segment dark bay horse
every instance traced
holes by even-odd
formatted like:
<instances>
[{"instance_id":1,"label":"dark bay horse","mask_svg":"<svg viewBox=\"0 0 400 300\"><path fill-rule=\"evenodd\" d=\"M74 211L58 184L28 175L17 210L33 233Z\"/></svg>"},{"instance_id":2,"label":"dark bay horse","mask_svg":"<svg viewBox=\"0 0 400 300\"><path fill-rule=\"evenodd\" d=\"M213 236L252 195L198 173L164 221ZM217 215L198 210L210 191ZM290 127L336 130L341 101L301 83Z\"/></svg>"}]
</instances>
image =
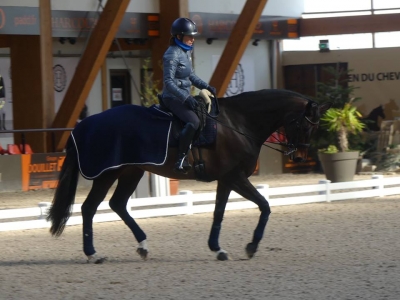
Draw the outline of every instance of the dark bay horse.
<instances>
[{"instance_id":1,"label":"dark bay horse","mask_svg":"<svg viewBox=\"0 0 400 300\"><path fill-rule=\"evenodd\" d=\"M366 125L364 128L364 130L373 131L380 131L380 128L378 124L378 118L384 119L386 118L383 105L379 105L379 106L375 108L364 118L362 120Z\"/></svg>"},{"instance_id":2,"label":"dark bay horse","mask_svg":"<svg viewBox=\"0 0 400 300\"><path fill-rule=\"evenodd\" d=\"M209 248L216 253L219 260L228 260L228 253L219 246L219 236L226 205L231 191L235 192L258 205L261 213L251 241L245 248L248 258L253 257L262 238L271 211L268 201L261 195L248 179L255 169L260 150L264 142L276 130L283 127L287 141L287 145L292 160L301 162L306 159L311 135L318 125L321 115L329 108L330 104L320 105L301 95L287 90L262 90L251 92L246 92L235 96L218 99L220 111L218 118L217 138L214 145L202 148L202 155L207 167L206 172L211 181L218 180L213 221L208 241ZM177 149L170 147L164 165L127 165L105 171L95 178L91 189L81 208L83 223L83 250L89 262L103 263L104 258L97 255L93 243L92 221L98 206L102 202L113 183L118 180L117 187L109 202L111 209L115 211L130 229L139 244L137 251L142 258L147 258L148 250L145 234L126 209L127 202L135 190L145 171L171 178L182 179L196 179L193 169L186 175L174 173L173 167L177 157ZM51 221L50 234L57 236L61 235L69 218L76 191L80 168L79 168L77 151L72 142L67 144L66 157L60 173L59 181L47 220ZM81 130L81 122L73 132ZM193 158L189 157L192 164Z\"/></svg>"}]
</instances>

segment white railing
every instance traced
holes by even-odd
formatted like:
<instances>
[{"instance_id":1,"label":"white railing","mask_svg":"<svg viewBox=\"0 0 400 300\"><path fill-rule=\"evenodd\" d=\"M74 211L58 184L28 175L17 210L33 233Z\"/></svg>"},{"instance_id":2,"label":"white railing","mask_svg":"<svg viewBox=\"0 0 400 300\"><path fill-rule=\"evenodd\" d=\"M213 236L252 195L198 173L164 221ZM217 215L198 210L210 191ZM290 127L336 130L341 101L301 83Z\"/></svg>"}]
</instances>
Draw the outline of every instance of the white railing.
<instances>
[{"instance_id":1,"label":"white railing","mask_svg":"<svg viewBox=\"0 0 400 300\"><path fill-rule=\"evenodd\" d=\"M269 202L271 206L289 205L364 198L379 197L400 194L400 177L383 178L383 175L375 175L369 180L365 180L336 183L331 183L327 180L320 180L319 184L312 185L290 186L269 188L267 184L256 185L259 191ZM180 195L159 197L141 198L132 198L128 201L127 208L133 218L143 218L213 212L216 192L208 193L194 194L190 191L180 191ZM0 231L22 230L48 227L51 225L44 219L51 202L40 202L38 207L34 208L12 209L0 210ZM98 208L98 212L94 218L93 222L103 222L121 220L115 212L103 212L111 209L108 202L102 202ZM257 208L254 203L243 198L233 191L228 199L244 199L228 202L226 209L231 210ZM74 215L68 220L67 225L76 225L82 223L81 215ZM73 204L73 213L80 213L81 204ZM27 217L36 219L24 221L18 219ZM13 219L7 223L4 219ZM155 208L140 208L145 207L152 206Z\"/></svg>"}]
</instances>

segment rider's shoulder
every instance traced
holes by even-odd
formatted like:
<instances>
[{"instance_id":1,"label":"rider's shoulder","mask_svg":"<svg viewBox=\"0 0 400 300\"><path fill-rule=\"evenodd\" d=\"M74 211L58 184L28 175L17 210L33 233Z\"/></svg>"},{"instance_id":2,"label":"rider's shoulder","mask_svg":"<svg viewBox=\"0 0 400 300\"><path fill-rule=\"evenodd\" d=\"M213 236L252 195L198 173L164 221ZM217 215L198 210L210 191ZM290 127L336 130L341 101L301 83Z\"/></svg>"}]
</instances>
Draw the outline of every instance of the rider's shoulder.
<instances>
[{"instance_id":1,"label":"rider's shoulder","mask_svg":"<svg viewBox=\"0 0 400 300\"><path fill-rule=\"evenodd\" d=\"M171 46L170 45L166 51L165 50L164 57L174 58L172 57L178 57L180 56L182 52L179 47L180 46L172 45Z\"/></svg>"}]
</instances>

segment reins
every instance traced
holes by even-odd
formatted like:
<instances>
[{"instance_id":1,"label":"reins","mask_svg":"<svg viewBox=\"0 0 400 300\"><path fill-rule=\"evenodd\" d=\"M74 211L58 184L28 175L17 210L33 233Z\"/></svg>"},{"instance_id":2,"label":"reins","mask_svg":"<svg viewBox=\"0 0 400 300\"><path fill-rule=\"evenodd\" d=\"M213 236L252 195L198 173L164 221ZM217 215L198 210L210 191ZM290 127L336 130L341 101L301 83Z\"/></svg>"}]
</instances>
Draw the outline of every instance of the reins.
<instances>
[{"instance_id":1,"label":"reins","mask_svg":"<svg viewBox=\"0 0 400 300\"><path fill-rule=\"evenodd\" d=\"M217 117L215 117L211 116L207 111L206 116L206 117L215 121L219 124L225 127L250 139L261 142L261 139L258 138L247 134L240 131L218 120ZM263 140L262 145L282 153L285 155L288 155L297 150L291 151L284 151L270 146L265 143ZM272 143L275 144L279 144L277 143ZM271 143L273 142L268 142Z\"/></svg>"},{"instance_id":2,"label":"reins","mask_svg":"<svg viewBox=\"0 0 400 300\"><path fill-rule=\"evenodd\" d=\"M280 143L267 142L263 141L259 138L250 135L242 132L222 122L217 119L217 116L211 116L206 110L205 113L206 117L213 120L219 124L229 129L246 137L255 141L262 142L262 145L271 149L279 152L286 156L291 154L296 151L297 151L297 148L292 144L284 143L278 142ZM289 123L297 121L297 126L299 126L299 119L304 119L311 124L315 126L319 124L319 121L315 122L311 120L303 113L302 115L297 118L293 120ZM265 143L278 144L287 147L288 149L287 151L281 150L274 147L272 147ZM277 133L286 137L286 135L278 131L274 131L277 132ZM301 144L299 145L305 146L309 146L309 144ZM276 137L272 136L274 138L277 140ZM217 102L217 97L215 97L215 98Z\"/></svg>"}]
</instances>

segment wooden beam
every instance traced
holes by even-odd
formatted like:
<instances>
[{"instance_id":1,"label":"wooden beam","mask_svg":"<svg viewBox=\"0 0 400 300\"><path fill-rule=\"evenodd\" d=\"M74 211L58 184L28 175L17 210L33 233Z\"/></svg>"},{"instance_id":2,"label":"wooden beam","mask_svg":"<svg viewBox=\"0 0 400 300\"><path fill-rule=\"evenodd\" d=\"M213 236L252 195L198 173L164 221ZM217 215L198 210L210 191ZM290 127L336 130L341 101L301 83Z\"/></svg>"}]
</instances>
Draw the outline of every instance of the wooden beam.
<instances>
[{"instance_id":1,"label":"wooden beam","mask_svg":"<svg viewBox=\"0 0 400 300\"><path fill-rule=\"evenodd\" d=\"M9 35L0 35L0 48L7 48L11 47L11 39Z\"/></svg>"},{"instance_id":2,"label":"wooden beam","mask_svg":"<svg viewBox=\"0 0 400 300\"><path fill-rule=\"evenodd\" d=\"M309 36L329 35L346 34L367 33L395 31L400 31L400 14L384 14L380 15L349 16L339 17L320 18L310 19L301 19L299 23L300 31L300 37Z\"/></svg>"},{"instance_id":3,"label":"wooden beam","mask_svg":"<svg viewBox=\"0 0 400 300\"><path fill-rule=\"evenodd\" d=\"M102 110L104 111L108 109L108 97L107 78L108 73L107 70L107 62L105 59L101 67L101 86L102 104Z\"/></svg>"},{"instance_id":4,"label":"wooden beam","mask_svg":"<svg viewBox=\"0 0 400 300\"><path fill-rule=\"evenodd\" d=\"M86 48L78 64L74 75L59 110L53 123L53 127L57 128L74 127L75 123L78 118L80 112L83 108L92 86L101 66L104 62L106 56L120 24L130 0L115 0L111 1L107 1L103 11L100 16L97 24L90 37ZM69 135L68 131L57 136L56 141L56 149L60 151L64 148Z\"/></svg>"},{"instance_id":5,"label":"wooden beam","mask_svg":"<svg viewBox=\"0 0 400 300\"><path fill-rule=\"evenodd\" d=\"M10 51L12 80L13 88L12 93L13 103L12 107L13 115L13 128L18 129L43 128L43 111L42 98L43 100L41 65L40 59L41 55L40 50L40 36L28 35L30 36L20 35L13 35ZM46 144L46 135L43 133L30 133L25 135L26 144L29 143L35 153L41 153L45 152ZM15 144L21 143L22 139L20 134L14 133L14 140ZM6 93L11 92L6 90Z\"/></svg>"},{"instance_id":6,"label":"wooden beam","mask_svg":"<svg viewBox=\"0 0 400 300\"><path fill-rule=\"evenodd\" d=\"M215 87L217 89L218 97L222 97L225 93L225 92L241 58L254 32L256 25L260 18L262 12L268 0L247 0L237 21L234 26L218 64L215 69L210 81L210 85Z\"/></svg>"},{"instance_id":7,"label":"wooden beam","mask_svg":"<svg viewBox=\"0 0 400 300\"><path fill-rule=\"evenodd\" d=\"M40 53L41 64L43 104L43 128L47 128L51 127L55 113L55 107L54 103L55 99L54 90L53 61L52 27L51 4L51 0L39 0L40 24L40 46L41 50ZM50 143L48 148L50 150Z\"/></svg>"},{"instance_id":8,"label":"wooden beam","mask_svg":"<svg viewBox=\"0 0 400 300\"><path fill-rule=\"evenodd\" d=\"M10 52L12 72L13 90L13 125L14 129L45 129L50 127L54 117L54 95L53 72L53 64L51 18L51 0L39 0L40 25L40 35L29 35L31 36L18 35L8 36L11 42ZM51 151L46 132L25 133L25 142L29 144L35 153L45 153ZM14 139L17 144L23 140L21 134L14 134Z\"/></svg>"}]
</instances>

